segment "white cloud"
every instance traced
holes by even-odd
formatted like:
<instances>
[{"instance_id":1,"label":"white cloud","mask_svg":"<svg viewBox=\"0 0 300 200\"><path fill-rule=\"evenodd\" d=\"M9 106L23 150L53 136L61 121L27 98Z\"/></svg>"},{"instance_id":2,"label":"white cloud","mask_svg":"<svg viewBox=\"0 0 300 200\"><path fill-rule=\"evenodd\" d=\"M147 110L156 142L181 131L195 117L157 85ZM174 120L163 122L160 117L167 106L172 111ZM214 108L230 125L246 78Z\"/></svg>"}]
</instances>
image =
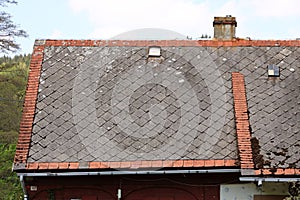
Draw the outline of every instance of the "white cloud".
<instances>
[{"instance_id":1,"label":"white cloud","mask_svg":"<svg viewBox=\"0 0 300 200\"><path fill-rule=\"evenodd\" d=\"M89 38L96 39L108 39L114 36L120 34L118 33L122 33L126 31L126 30L116 27L112 27L104 28L106 27L102 27L100 28L96 28L89 36Z\"/></svg>"},{"instance_id":2,"label":"white cloud","mask_svg":"<svg viewBox=\"0 0 300 200\"><path fill-rule=\"evenodd\" d=\"M196 4L191 1L177 0L153 0L149 1L141 0L129 0L123 1L113 0L109 1L103 0L88 0L84 1L78 0L69 0L69 3L72 9L76 13L87 13L89 20L94 26L95 30L92 34L93 37L112 37L115 35L121 33L118 31L128 31L133 29L154 27L168 29L187 35L190 33L197 33L198 36L212 29L212 15L209 11L209 5L206 1Z\"/></svg>"},{"instance_id":3,"label":"white cloud","mask_svg":"<svg viewBox=\"0 0 300 200\"><path fill-rule=\"evenodd\" d=\"M288 17L299 16L299 12L300 2L299 0L253 0L251 1L247 1L246 5L248 5L249 10L253 11L254 15L264 17Z\"/></svg>"},{"instance_id":4,"label":"white cloud","mask_svg":"<svg viewBox=\"0 0 300 200\"><path fill-rule=\"evenodd\" d=\"M62 38L63 35L61 31L56 29L54 30L53 30L52 34L50 36L51 39L57 39Z\"/></svg>"},{"instance_id":5,"label":"white cloud","mask_svg":"<svg viewBox=\"0 0 300 200\"><path fill-rule=\"evenodd\" d=\"M69 0L69 5L73 12L79 15L87 16L90 24L95 28L89 37L96 38L107 39L123 32L141 28L159 28L168 29L194 38L206 33L213 36L213 29L212 24L214 16L224 16L229 14L237 17L238 26L237 31L237 36L242 37L251 36L249 37L259 38L263 35L281 37L281 34L289 34L288 32L282 33L279 30L277 35L276 30L271 27L278 27L278 23L275 19L287 22L282 24L282 28L287 30L293 28L292 32L300 32L299 28L294 28L295 25L290 23L296 22L300 17L298 10L300 6L300 1L296 0L236 0L216 0L212 1L206 0L135 0L84 0Z\"/></svg>"}]
</instances>

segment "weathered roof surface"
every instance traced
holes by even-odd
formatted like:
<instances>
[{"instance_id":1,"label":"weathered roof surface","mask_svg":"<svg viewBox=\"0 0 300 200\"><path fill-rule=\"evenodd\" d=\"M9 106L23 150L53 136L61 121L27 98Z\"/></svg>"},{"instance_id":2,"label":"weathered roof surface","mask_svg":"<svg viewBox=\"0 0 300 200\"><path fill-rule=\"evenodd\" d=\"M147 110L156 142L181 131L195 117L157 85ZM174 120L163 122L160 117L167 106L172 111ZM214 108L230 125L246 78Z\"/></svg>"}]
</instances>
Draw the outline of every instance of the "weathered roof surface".
<instances>
[{"instance_id":1,"label":"weathered roof surface","mask_svg":"<svg viewBox=\"0 0 300 200\"><path fill-rule=\"evenodd\" d=\"M64 169L77 168L86 164L91 168L104 168L101 163L108 167L110 162L119 167L127 166L127 162L150 161L150 164L139 164L147 167L151 166L162 167L164 162L175 161L179 166L236 166L238 158L247 160L247 155L251 154L251 161L247 168L266 169L277 168L294 170L293 173L299 174L299 106L299 47L300 41L236 41L232 42L204 41L45 41L39 41L35 48L44 47L36 52L44 54L37 60L42 62L32 77L34 83L38 82L38 89L32 129L26 125L26 132L20 134L19 144L14 165L27 162L27 169ZM235 111L232 91L233 71L242 75L236 80L238 94L241 88L245 88L247 101L245 105L249 113L250 127L248 120L248 113L238 116L237 105L241 105L239 97L235 96ZM246 120L252 139L241 136L237 142L236 119ZM163 59L148 59L148 46L161 46ZM268 78L267 71L267 64L279 65L281 74L280 78ZM30 149L28 145L28 135L31 136ZM186 164L177 163L186 160ZM69 166L58 166L63 163ZM245 83L239 80L245 78ZM249 143L253 148L248 149Z\"/></svg>"},{"instance_id":2,"label":"weathered roof surface","mask_svg":"<svg viewBox=\"0 0 300 200\"><path fill-rule=\"evenodd\" d=\"M183 48L162 47L162 56L164 60L160 63L147 61L147 47L46 47L45 49L40 81L39 92L33 130L32 146L29 152L28 162L38 161L43 162L100 161L170 160L185 159L237 159L237 154L234 124L234 119L230 81L223 80L216 66L206 71L210 62L196 57L200 55L208 56L213 49L189 47Z\"/></svg>"},{"instance_id":3,"label":"weathered roof surface","mask_svg":"<svg viewBox=\"0 0 300 200\"><path fill-rule=\"evenodd\" d=\"M256 150L255 144L257 140L260 147L259 155L255 155L254 161L258 168L300 168L300 95L300 47L265 47L267 48L253 50L247 57L250 63L247 67L241 68L241 73L245 75L247 94L247 99L252 133L253 146ZM267 78L266 71L267 64L274 64L280 67L280 78ZM264 66L262 69L260 66Z\"/></svg>"},{"instance_id":4,"label":"weathered roof surface","mask_svg":"<svg viewBox=\"0 0 300 200\"><path fill-rule=\"evenodd\" d=\"M296 168L300 169L300 117L300 95L300 51L299 47L292 46L272 47L268 46L265 47L234 48L237 56L229 56L229 60L236 62L234 69L245 76L246 93L248 106L249 118L251 133L251 138L254 167L262 170L256 173L273 174L277 169ZM280 78L268 77L267 66L271 64L276 64L280 69Z\"/></svg>"}]
</instances>

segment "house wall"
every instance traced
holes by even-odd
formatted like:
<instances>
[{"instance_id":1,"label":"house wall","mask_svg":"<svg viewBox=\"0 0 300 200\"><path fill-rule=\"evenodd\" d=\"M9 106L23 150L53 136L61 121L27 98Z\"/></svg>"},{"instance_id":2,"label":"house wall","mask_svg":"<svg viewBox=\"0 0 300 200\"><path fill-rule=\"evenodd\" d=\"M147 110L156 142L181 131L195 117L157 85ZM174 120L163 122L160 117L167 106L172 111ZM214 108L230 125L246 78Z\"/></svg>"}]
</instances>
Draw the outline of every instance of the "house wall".
<instances>
[{"instance_id":1,"label":"house wall","mask_svg":"<svg viewBox=\"0 0 300 200\"><path fill-rule=\"evenodd\" d=\"M253 183L243 184L225 184L220 186L220 199L223 200L240 200L238 199L247 200L258 200L262 199L266 200L270 199L275 200L280 199L282 200L284 196L288 196L289 195L288 190L288 184L286 183L279 183L263 182L262 186L258 187L257 185Z\"/></svg>"},{"instance_id":2,"label":"house wall","mask_svg":"<svg viewBox=\"0 0 300 200\"><path fill-rule=\"evenodd\" d=\"M182 174L183 175L169 176L164 175L140 176L113 176L73 177L44 177L26 178L26 186L29 194L30 200L69 200L73 199L80 200L113 200L118 199L117 197L118 189L121 189L121 200L187 200L220 200L220 182L224 183L236 181L238 176L233 174L222 177L202 175L204 176L195 175L191 176ZM37 187L37 191L31 191L30 187L35 186Z\"/></svg>"}]
</instances>

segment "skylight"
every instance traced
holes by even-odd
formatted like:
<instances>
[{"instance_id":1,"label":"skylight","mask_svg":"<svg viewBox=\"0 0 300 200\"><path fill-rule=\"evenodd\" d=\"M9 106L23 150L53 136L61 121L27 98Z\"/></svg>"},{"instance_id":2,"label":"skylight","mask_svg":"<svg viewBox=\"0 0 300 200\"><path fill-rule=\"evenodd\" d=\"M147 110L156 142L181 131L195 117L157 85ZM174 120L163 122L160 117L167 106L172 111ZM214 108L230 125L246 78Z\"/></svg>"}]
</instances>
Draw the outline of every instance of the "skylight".
<instances>
[{"instance_id":1,"label":"skylight","mask_svg":"<svg viewBox=\"0 0 300 200\"><path fill-rule=\"evenodd\" d=\"M271 77L279 77L280 75L280 71L279 67L273 64L269 65L268 66L268 76Z\"/></svg>"},{"instance_id":2,"label":"skylight","mask_svg":"<svg viewBox=\"0 0 300 200\"><path fill-rule=\"evenodd\" d=\"M151 57L157 57L161 56L161 48L158 46L151 46L150 48L149 46L149 51L148 55Z\"/></svg>"}]
</instances>

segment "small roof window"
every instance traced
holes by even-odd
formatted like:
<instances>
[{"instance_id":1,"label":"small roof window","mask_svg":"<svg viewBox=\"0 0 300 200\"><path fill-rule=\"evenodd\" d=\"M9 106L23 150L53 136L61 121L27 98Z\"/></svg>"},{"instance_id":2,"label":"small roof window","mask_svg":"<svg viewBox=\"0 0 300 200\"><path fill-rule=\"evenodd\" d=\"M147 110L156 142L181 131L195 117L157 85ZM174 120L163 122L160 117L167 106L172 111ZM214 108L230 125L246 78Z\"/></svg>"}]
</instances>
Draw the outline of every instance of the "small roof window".
<instances>
[{"instance_id":1,"label":"small roof window","mask_svg":"<svg viewBox=\"0 0 300 200\"><path fill-rule=\"evenodd\" d=\"M150 46L149 48L149 52L148 53L149 57L160 57L161 55L161 48L158 46Z\"/></svg>"},{"instance_id":2,"label":"small roof window","mask_svg":"<svg viewBox=\"0 0 300 200\"><path fill-rule=\"evenodd\" d=\"M280 71L279 67L273 64L269 65L268 66L268 76L271 77L279 77L280 75Z\"/></svg>"}]
</instances>

